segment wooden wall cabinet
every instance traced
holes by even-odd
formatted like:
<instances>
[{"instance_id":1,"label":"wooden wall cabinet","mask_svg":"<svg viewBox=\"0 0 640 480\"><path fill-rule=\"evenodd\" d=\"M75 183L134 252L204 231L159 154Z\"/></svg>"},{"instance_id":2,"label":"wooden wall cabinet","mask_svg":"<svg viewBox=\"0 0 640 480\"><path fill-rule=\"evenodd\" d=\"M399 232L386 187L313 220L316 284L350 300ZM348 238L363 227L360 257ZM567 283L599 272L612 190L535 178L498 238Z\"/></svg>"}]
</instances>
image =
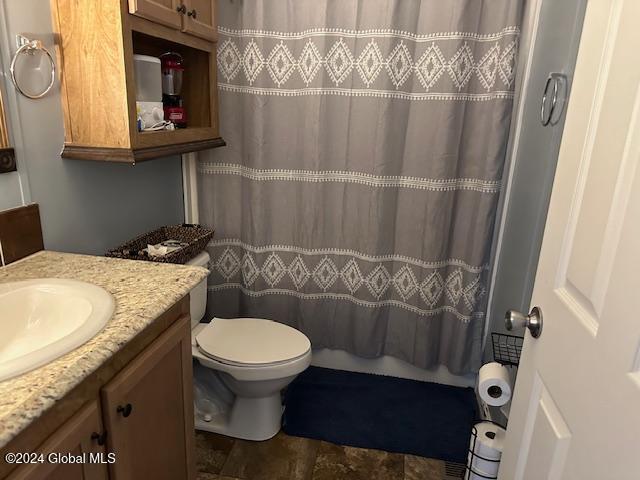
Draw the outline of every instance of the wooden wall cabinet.
<instances>
[{"instance_id":1,"label":"wooden wall cabinet","mask_svg":"<svg viewBox=\"0 0 640 480\"><path fill-rule=\"evenodd\" d=\"M213 41L217 41L217 30L214 5L216 1L204 0L184 0L184 4L187 10L185 22L183 24L183 31Z\"/></svg>"},{"instance_id":2,"label":"wooden wall cabinet","mask_svg":"<svg viewBox=\"0 0 640 480\"><path fill-rule=\"evenodd\" d=\"M128 0L130 13L187 33L212 41L217 41L217 36L214 5L215 1L208 0Z\"/></svg>"},{"instance_id":3,"label":"wooden wall cabinet","mask_svg":"<svg viewBox=\"0 0 640 480\"><path fill-rule=\"evenodd\" d=\"M167 329L99 390L101 399L93 399L62 425L40 447L9 451L33 451L40 453L102 454L103 463L52 464L48 463L23 465L10 472L7 480L137 480L145 479L162 480L195 480L193 396L190 316L184 313Z\"/></svg>"},{"instance_id":4,"label":"wooden wall cabinet","mask_svg":"<svg viewBox=\"0 0 640 480\"><path fill-rule=\"evenodd\" d=\"M154 158L223 146L225 142L219 137L217 99L215 0L119 0L86 1L66 0L51 0L58 53L61 64L60 73L65 129L65 143L61 155L65 158L133 163ZM187 128L171 131L139 132L137 126L136 99L133 54L158 55L169 51L179 52L185 59L185 69L182 96L187 115Z\"/></svg>"},{"instance_id":5,"label":"wooden wall cabinet","mask_svg":"<svg viewBox=\"0 0 640 480\"><path fill-rule=\"evenodd\" d=\"M176 0L129 0L128 4L130 13L170 27L179 30L182 28L183 14L180 1Z\"/></svg>"}]
</instances>

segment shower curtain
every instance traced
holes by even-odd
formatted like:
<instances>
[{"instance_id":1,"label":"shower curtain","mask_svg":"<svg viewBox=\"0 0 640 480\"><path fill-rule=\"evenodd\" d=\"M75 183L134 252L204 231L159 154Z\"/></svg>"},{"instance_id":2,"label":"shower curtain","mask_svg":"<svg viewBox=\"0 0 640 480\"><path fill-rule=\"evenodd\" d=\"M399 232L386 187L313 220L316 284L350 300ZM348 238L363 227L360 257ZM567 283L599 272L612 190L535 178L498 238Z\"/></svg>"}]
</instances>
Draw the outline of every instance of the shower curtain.
<instances>
[{"instance_id":1,"label":"shower curtain","mask_svg":"<svg viewBox=\"0 0 640 480\"><path fill-rule=\"evenodd\" d=\"M199 220L217 231L208 248L211 258L208 313L222 317L253 316L284 322L305 332L315 347L343 349L363 357L390 355L424 368L445 365L456 374L476 371L480 364L491 243L511 113L522 0L219 0L218 80L221 133L228 145L209 153L198 165Z\"/></svg>"}]
</instances>

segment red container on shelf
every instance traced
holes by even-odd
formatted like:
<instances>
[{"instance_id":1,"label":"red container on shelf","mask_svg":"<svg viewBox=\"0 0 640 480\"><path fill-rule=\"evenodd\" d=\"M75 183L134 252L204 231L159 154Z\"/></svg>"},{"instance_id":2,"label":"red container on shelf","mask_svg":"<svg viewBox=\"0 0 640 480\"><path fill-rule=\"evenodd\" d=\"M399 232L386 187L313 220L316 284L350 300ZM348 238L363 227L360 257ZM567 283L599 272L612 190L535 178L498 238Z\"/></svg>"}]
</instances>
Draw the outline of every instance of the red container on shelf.
<instances>
[{"instance_id":1,"label":"red container on shelf","mask_svg":"<svg viewBox=\"0 0 640 480\"><path fill-rule=\"evenodd\" d=\"M184 71L185 70L183 57L179 53L173 52L168 52L160 55L162 74L163 107L165 120L173 122L177 128L186 128L187 124L187 117L186 112L183 106L182 96L182 87Z\"/></svg>"}]
</instances>

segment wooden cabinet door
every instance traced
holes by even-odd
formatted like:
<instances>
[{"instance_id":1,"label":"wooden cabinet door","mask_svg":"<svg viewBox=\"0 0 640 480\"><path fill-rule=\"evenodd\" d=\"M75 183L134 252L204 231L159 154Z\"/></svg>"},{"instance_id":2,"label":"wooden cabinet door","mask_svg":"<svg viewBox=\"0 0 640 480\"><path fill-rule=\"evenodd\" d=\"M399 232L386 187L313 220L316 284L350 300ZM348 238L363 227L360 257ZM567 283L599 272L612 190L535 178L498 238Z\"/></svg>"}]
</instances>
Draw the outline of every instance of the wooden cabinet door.
<instances>
[{"instance_id":1,"label":"wooden cabinet door","mask_svg":"<svg viewBox=\"0 0 640 480\"><path fill-rule=\"evenodd\" d=\"M109 466L111 480L172 480L193 479L195 469L193 452L194 442L192 362L189 315L183 315L167 330L105 386L102 391L104 421L108 432L107 443L109 451L116 454L116 462Z\"/></svg>"},{"instance_id":2,"label":"wooden cabinet door","mask_svg":"<svg viewBox=\"0 0 640 480\"><path fill-rule=\"evenodd\" d=\"M36 450L35 454L43 456L43 463L34 463L20 466L10 474L7 480L106 480L108 476L107 463L108 459L104 445L104 434L98 401L92 401L84 407L71 419L59 429ZM61 463L60 456L73 455L76 460L72 463ZM84 455L84 462L77 461L80 455Z\"/></svg>"},{"instance_id":3,"label":"wooden cabinet door","mask_svg":"<svg viewBox=\"0 0 640 480\"><path fill-rule=\"evenodd\" d=\"M183 31L190 34L212 41L217 41L217 33L215 7L215 0L183 0L187 10L183 20Z\"/></svg>"},{"instance_id":4,"label":"wooden cabinet door","mask_svg":"<svg viewBox=\"0 0 640 480\"><path fill-rule=\"evenodd\" d=\"M182 3L178 0L128 0L129 9L129 13L142 17L147 19L180 30L182 27L182 14L180 10Z\"/></svg>"}]
</instances>

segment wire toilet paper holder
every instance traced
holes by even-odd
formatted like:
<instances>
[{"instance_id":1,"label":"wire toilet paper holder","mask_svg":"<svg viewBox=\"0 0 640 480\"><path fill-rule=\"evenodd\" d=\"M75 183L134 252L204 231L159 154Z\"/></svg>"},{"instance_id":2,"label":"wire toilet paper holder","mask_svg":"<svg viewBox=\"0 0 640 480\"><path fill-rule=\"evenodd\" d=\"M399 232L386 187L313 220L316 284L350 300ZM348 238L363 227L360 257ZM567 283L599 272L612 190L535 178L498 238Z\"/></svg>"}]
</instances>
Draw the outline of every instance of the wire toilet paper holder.
<instances>
[{"instance_id":1,"label":"wire toilet paper holder","mask_svg":"<svg viewBox=\"0 0 640 480\"><path fill-rule=\"evenodd\" d=\"M468 479L471 474L473 474L479 477L489 480L496 480L498 476L488 476L481 472L479 472L473 469L473 465L476 458L491 463L500 463L501 459L490 459L476 453L476 444L478 440L478 432L475 424L472 428L472 439L468 453L464 479ZM493 424L501 428L505 429L505 427L499 423L488 419L485 419L481 421Z\"/></svg>"},{"instance_id":2,"label":"wire toilet paper holder","mask_svg":"<svg viewBox=\"0 0 640 480\"><path fill-rule=\"evenodd\" d=\"M493 332L492 337L493 356L495 361L505 366L514 367L518 367L523 346L524 341L524 337Z\"/></svg>"}]
</instances>

